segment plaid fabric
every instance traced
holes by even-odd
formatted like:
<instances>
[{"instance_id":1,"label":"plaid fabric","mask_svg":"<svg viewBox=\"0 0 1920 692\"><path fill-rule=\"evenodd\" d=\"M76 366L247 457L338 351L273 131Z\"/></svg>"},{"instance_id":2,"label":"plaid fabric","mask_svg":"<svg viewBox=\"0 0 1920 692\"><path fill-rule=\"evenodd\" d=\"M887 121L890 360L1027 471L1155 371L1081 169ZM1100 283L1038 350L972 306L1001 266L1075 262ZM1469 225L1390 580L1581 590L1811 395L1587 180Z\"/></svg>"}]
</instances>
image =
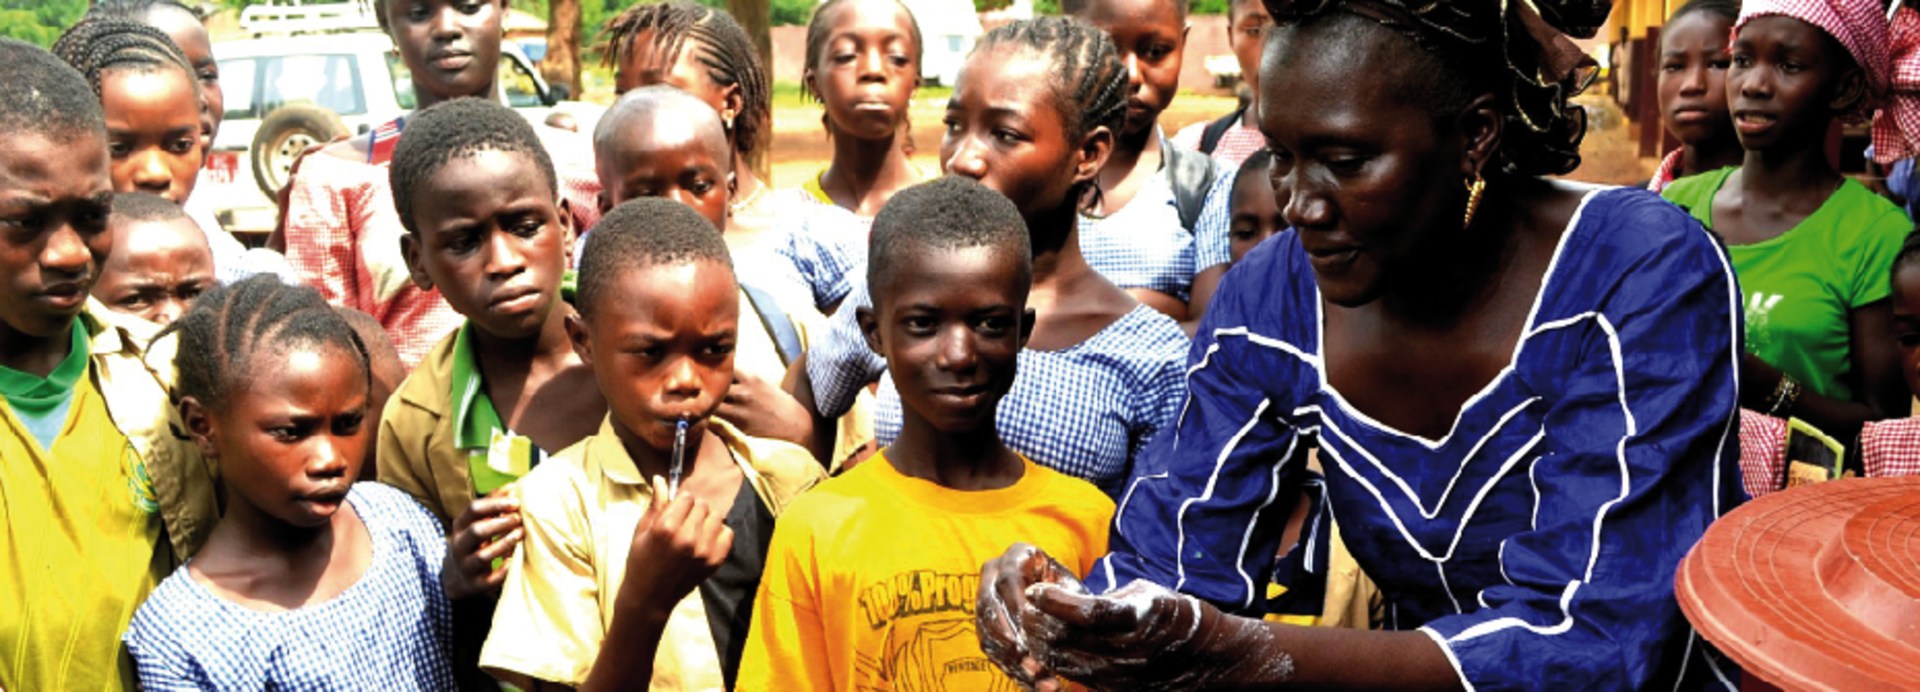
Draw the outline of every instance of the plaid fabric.
<instances>
[{"instance_id":1,"label":"plaid fabric","mask_svg":"<svg viewBox=\"0 0 1920 692\"><path fill-rule=\"evenodd\" d=\"M1158 430L1170 422L1185 394L1184 369L1189 341L1176 323L1145 305L1137 308L1078 345L1058 351L1022 350L1018 357L1018 378L995 412L999 434L1007 446L1046 467L1090 481L1116 499L1139 453ZM872 306L863 268L850 274L854 287L807 354L807 368L819 410L831 418L847 411L864 385L878 380L881 385L875 419L876 437L883 446L894 442L902 426L902 405L890 377L885 377L887 363L868 348L853 317L856 308Z\"/></svg>"},{"instance_id":2,"label":"plaid fabric","mask_svg":"<svg viewBox=\"0 0 1920 692\"><path fill-rule=\"evenodd\" d=\"M357 309L375 318L387 331L407 369L413 368L438 342L461 324L463 318L448 305L436 290L422 290L413 284L399 245L405 232L395 209L387 171L392 149L404 128L402 118L376 128L370 135L370 153L367 162L355 162L321 152L306 158L292 182L286 212L286 261L305 283L318 289L330 303ZM577 231L597 221L599 184L591 172L577 165L559 165L560 196L571 204ZM572 157L555 155L556 160L573 161Z\"/></svg>"},{"instance_id":3,"label":"plaid fabric","mask_svg":"<svg viewBox=\"0 0 1920 692\"><path fill-rule=\"evenodd\" d=\"M1842 118L1851 123L1864 122L1880 104L1881 97L1887 93L1891 61L1889 27L1883 3L1866 0L1745 0L1733 31L1736 35L1747 22L1756 17L1770 15L1782 15L1801 20L1820 28L1840 42L1862 68L1868 82L1870 96Z\"/></svg>"},{"instance_id":4,"label":"plaid fabric","mask_svg":"<svg viewBox=\"0 0 1920 692\"><path fill-rule=\"evenodd\" d=\"M1891 24L1891 72L1886 97L1873 121L1872 134L1875 161L1884 164L1920 156L1920 13L1902 6L1897 12Z\"/></svg>"},{"instance_id":5,"label":"plaid fabric","mask_svg":"<svg viewBox=\"0 0 1920 692\"><path fill-rule=\"evenodd\" d=\"M1778 485L1784 474L1786 447L1789 426L1786 420L1742 408L1739 435L1742 484L1750 498L1757 498L1778 490Z\"/></svg>"},{"instance_id":6,"label":"plaid fabric","mask_svg":"<svg viewBox=\"0 0 1920 692\"><path fill-rule=\"evenodd\" d=\"M1265 138L1256 127L1249 126L1243 116L1241 122L1226 130L1217 143L1214 151L1209 154L1210 158L1219 163L1228 171L1234 171L1250 156L1266 146ZM1198 151L1205 130L1212 120L1191 124L1181 130L1170 140L1176 145L1189 150Z\"/></svg>"},{"instance_id":7,"label":"plaid fabric","mask_svg":"<svg viewBox=\"0 0 1920 692\"><path fill-rule=\"evenodd\" d=\"M1232 210L1231 201L1234 179L1238 168L1217 168L1214 186L1209 192L1205 206L1200 217L1196 220L1195 239L1195 273L1231 262L1231 246L1230 227Z\"/></svg>"},{"instance_id":8,"label":"plaid fabric","mask_svg":"<svg viewBox=\"0 0 1920 692\"><path fill-rule=\"evenodd\" d=\"M1659 193L1676 178L1680 168L1683 151L1679 149L1675 149L1663 158L1661 163L1656 170L1648 186L1648 190Z\"/></svg>"},{"instance_id":9,"label":"plaid fabric","mask_svg":"<svg viewBox=\"0 0 1920 692\"><path fill-rule=\"evenodd\" d=\"M359 483L349 492L348 501L365 525L372 542L372 563L356 583L326 603L283 612L254 611L221 598L180 568L167 578L138 610L124 639L138 667L141 686L147 690L454 690L450 661L451 608L439 582L446 546L438 521L403 492L375 483Z\"/></svg>"},{"instance_id":10,"label":"plaid fabric","mask_svg":"<svg viewBox=\"0 0 1920 692\"><path fill-rule=\"evenodd\" d=\"M1181 225L1175 196L1164 170L1155 172L1125 206L1102 217L1083 215L1078 220L1080 250L1090 267L1121 288L1154 290L1186 301L1195 272L1195 234Z\"/></svg>"},{"instance_id":11,"label":"plaid fabric","mask_svg":"<svg viewBox=\"0 0 1920 692\"><path fill-rule=\"evenodd\" d=\"M1920 476L1920 417L1866 423L1862 431L1860 441L1864 470L1867 477L1885 477Z\"/></svg>"}]
</instances>

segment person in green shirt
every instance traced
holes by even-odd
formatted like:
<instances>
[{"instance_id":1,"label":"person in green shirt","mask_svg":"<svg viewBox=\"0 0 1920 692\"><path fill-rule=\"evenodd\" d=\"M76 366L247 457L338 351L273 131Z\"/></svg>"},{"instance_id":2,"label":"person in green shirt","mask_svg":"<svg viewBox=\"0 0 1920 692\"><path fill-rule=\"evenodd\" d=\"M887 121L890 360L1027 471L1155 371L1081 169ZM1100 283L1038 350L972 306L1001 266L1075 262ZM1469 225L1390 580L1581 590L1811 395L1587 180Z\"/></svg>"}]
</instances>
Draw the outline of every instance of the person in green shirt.
<instances>
[{"instance_id":1,"label":"person in green shirt","mask_svg":"<svg viewBox=\"0 0 1920 692\"><path fill-rule=\"evenodd\" d=\"M1726 84L1737 133L1746 151L1743 165L1680 179L1662 193L1724 238L1743 292L1746 345L1739 386L1742 406L1771 416L1800 418L1841 439L1854 439L1864 423L1906 414L1908 399L1892 337L1887 275L1912 222L1897 208L1836 170L1825 155L1826 135L1836 117L1856 121L1869 115L1887 85L1886 20L1868 3L1840 8L1825 18L1791 16L1781 3L1748 3L1737 23Z\"/></svg>"},{"instance_id":2,"label":"person in green shirt","mask_svg":"<svg viewBox=\"0 0 1920 692\"><path fill-rule=\"evenodd\" d=\"M199 549L217 517L215 474L189 443L170 434L168 399L162 380L146 362L147 345L157 327L112 313L88 294L113 243L107 225L113 195L107 129L98 101L81 73L38 47L0 38L0 62L9 72L0 89L0 222L0 690L134 690L133 668L119 640L135 610L164 575ZM124 68L141 65L123 46L102 51Z\"/></svg>"}]
</instances>

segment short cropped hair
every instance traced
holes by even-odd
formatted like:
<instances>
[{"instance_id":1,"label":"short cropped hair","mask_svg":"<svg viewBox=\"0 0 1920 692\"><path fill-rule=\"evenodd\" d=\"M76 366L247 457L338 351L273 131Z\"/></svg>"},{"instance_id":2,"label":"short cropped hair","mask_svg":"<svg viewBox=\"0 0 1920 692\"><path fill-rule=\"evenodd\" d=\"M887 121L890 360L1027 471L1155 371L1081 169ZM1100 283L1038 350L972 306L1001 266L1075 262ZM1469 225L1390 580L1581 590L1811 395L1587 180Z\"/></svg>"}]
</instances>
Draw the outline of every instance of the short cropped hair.
<instances>
[{"instance_id":1,"label":"short cropped hair","mask_svg":"<svg viewBox=\"0 0 1920 692\"><path fill-rule=\"evenodd\" d=\"M877 307L880 295L889 293L891 263L902 255L928 250L946 251L984 247L1003 249L1019 257L1028 280L1031 280L1031 241L1026 223L1013 203L1004 196L969 178L950 175L910 187L895 194L883 207L873 221L868 265L868 283Z\"/></svg>"},{"instance_id":2,"label":"short cropped hair","mask_svg":"<svg viewBox=\"0 0 1920 692\"><path fill-rule=\"evenodd\" d=\"M717 137L723 165L731 169L732 159L723 124L718 113L707 103L688 93L669 85L657 84L632 90L618 98L601 117L592 134L592 142L596 156L603 157L608 155L615 140L622 136L630 121L636 118L650 117L664 108L685 108L691 111L704 114L711 122L712 134Z\"/></svg>"},{"instance_id":3,"label":"short cropped hair","mask_svg":"<svg viewBox=\"0 0 1920 692\"><path fill-rule=\"evenodd\" d=\"M496 151L524 155L537 167L550 191L558 197L557 175L552 160L530 124L522 117L498 102L469 97L439 103L417 112L407 123L406 134L395 147L389 171L390 184L399 218L406 232L417 232L414 213L414 196L419 186L455 158L468 157L482 151Z\"/></svg>"},{"instance_id":4,"label":"short cropped hair","mask_svg":"<svg viewBox=\"0 0 1920 692\"><path fill-rule=\"evenodd\" d=\"M124 192L114 194L111 212L112 220L116 222L126 220L157 222L167 222L191 218L179 204L160 196L145 192Z\"/></svg>"},{"instance_id":5,"label":"short cropped hair","mask_svg":"<svg viewBox=\"0 0 1920 692\"><path fill-rule=\"evenodd\" d=\"M11 133L35 133L58 141L68 141L87 134L106 135L103 111L85 76L51 53L34 45L8 38L0 38L0 63L7 66L7 77L0 80L0 131Z\"/></svg>"},{"instance_id":6,"label":"short cropped hair","mask_svg":"<svg viewBox=\"0 0 1920 692\"><path fill-rule=\"evenodd\" d=\"M719 231L704 217L687 205L662 198L649 197L631 200L617 206L600 219L589 234L580 260L575 307L584 319L591 320L601 295L618 276L660 266L674 266L704 261L732 268L730 252Z\"/></svg>"}]
</instances>

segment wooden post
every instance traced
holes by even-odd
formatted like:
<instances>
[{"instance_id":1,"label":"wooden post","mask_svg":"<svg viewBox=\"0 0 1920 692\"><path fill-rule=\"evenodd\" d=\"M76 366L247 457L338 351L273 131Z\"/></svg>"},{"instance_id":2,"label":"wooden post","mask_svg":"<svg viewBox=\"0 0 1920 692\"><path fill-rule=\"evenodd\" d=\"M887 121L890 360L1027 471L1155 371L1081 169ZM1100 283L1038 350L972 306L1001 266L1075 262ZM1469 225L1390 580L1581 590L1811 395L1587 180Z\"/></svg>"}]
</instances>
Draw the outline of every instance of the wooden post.
<instances>
[{"instance_id":1,"label":"wooden post","mask_svg":"<svg viewBox=\"0 0 1920 692\"><path fill-rule=\"evenodd\" d=\"M771 31L771 11L770 0L726 0L728 10L753 41L763 70L767 76L770 87L773 73ZM772 122L763 129L760 142L755 143L754 154L749 162L756 175L770 183L770 158L768 149L772 140Z\"/></svg>"},{"instance_id":2,"label":"wooden post","mask_svg":"<svg viewBox=\"0 0 1920 692\"><path fill-rule=\"evenodd\" d=\"M569 86L572 100L583 96L581 73L580 52L581 22L582 18L580 0L550 0L549 11L549 27L547 37L547 51L539 65L544 78L551 84L565 84Z\"/></svg>"}]
</instances>

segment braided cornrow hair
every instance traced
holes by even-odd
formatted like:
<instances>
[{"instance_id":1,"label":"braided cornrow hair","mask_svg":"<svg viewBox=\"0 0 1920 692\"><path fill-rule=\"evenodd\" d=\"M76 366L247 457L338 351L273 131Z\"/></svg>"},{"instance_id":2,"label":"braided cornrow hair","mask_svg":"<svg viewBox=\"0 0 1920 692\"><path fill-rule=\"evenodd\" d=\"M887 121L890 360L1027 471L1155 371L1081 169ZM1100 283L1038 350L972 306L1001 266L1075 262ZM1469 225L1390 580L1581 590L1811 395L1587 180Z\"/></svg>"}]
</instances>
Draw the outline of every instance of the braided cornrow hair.
<instances>
[{"instance_id":1,"label":"braided cornrow hair","mask_svg":"<svg viewBox=\"0 0 1920 692\"><path fill-rule=\"evenodd\" d=\"M198 97L199 80L181 49L163 32L144 23L111 17L88 15L68 30L54 43L53 52L85 76L97 97L102 93L102 73L116 69L147 71L176 68L184 72Z\"/></svg>"},{"instance_id":2,"label":"braided cornrow hair","mask_svg":"<svg viewBox=\"0 0 1920 692\"><path fill-rule=\"evenodd\" d=\"M677 60L690 39L696 60L706 68L709 78L721 86L739 86L744 108L732 124L729 134L736 151L745 157L753 153L771 128L771 94L768 76L751 39L733 17L725 12L682 0L636 5L608 21L602 32L606 39L603 51L603 64L614 68L623 63L634 48L633 42L642 33L653 31L650 46L659 58L670 61Z\"/></svg>"},{"instance_id":3,"label":"braided cornrow hair","mask_svg":"<svg viewBox=\"0 0 1920 692\"><path fill-rule=\"evenodd\" d=\"M1057 16L1045 16L1006 24L988 32L974 49L975 55L1010 46L1034 52L1054 64L1052 84L1070 139L1078 139L1102 125L1118 133L1125 120L1128 79L1127 72L1109 35L1088 25Z\"/></svg>"},{"instance_id":4,"label":"braided cornrow hair","mask_svg":"<svg viewBox=\"0 0 1920 692\"><path fill-rule=\"evenodd\" d=\"M1069 141L1075 144L1096 128L1104 127L1118 134L1125 123L1129 78L1114 43L1106 32L1083 23L1056 16L1046 16L1009 23L986 33L971 54L977 57L1002 48L1028 51L1052 64L1051 84ZM1087 188L1094 185L1095 180L1088 180L1072 192L1070 199L1082 199ZM1088 203L1096 207L1100 204L1097 194Z\"/></svg>"},{"instance_id":5,"label":"braided cornrow hair","mask_svg":"<svg viewBox=\"0 0 1920 692\"><path fill-rule=\"evenodd\" d=\"M367 348L351 325L332 308L315 289L302 285L288 285L272 275L257 275L234 284L217 287L199 296L185 314L163 329L157 337L178 333L179 342L174 360L177 376L175 397L194 397L200 404L216 412L223 410L238 383L246 381L255 366L269 367L273 365L254 362L255 356L298 346L332 346L358 358L361 375L372 385Z\"/></svg>"}]
</instances>

